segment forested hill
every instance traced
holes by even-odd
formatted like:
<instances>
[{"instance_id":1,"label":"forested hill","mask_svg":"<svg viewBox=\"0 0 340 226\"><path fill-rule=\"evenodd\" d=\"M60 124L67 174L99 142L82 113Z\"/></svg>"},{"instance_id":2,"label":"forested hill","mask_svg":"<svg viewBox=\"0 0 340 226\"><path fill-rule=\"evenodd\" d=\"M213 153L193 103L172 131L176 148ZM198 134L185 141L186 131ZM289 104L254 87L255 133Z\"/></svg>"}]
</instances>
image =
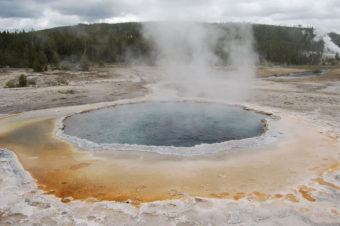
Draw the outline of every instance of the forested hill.
<instances>
[{"instance_id":1,"label":"forested hill","mask_svg":"<svg viewBox=\"0 0 340 226\"><path fill-rule=\"evenodd\" d=\"M151 56L153 47L151 43L143 38L141 33L142 23L122 23L120 24L98 24L86 25L82 24L74 26L62 27L38 31L24 32L17 32L11 33L6 31L0 32L0 66L23 67L34 67L38 69L47 65L54 67L58 67L60 62L68 62L75 63L88 58L92 62L97 63L101 62L114 63L118 63L125 62L132 57L147 59L151 64L153 60ZM255 48L259 54L261 61L269 61L275 63L298 64L320 64L324 45L323 41L314 41L315 36L313 28L285 27L281 26L261 25L253 25L255 44ZM219 26L226 27L231 24L211 24L208 26ZM339 35L335 34L333 40L339 40ZM216 53L224 52L216 47L216 48ZM218 54L222 58L229 54Z\"/></svg>"},{"instance_id":2,"label":"forested hill","mask_svg":"<svg viewBox=\"0 0 340 226\"><path fill-rule=\"evenodd\" d=\"M315 41L315 33L313 28L288 27L268 25L253 25L253 29L255 41L255 47L259 54L261 59L276 63L297 64L320 64L324 47L324 42L321 40Z\"/></svg>"}]
</instances>

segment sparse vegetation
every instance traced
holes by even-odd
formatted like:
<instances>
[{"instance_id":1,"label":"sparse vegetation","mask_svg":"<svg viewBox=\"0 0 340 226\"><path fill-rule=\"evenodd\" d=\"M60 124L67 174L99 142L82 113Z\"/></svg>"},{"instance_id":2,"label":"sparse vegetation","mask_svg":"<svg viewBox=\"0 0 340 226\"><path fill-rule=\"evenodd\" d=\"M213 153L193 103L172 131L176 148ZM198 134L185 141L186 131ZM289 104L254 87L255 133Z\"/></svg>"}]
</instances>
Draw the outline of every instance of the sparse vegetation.
<instances>
[{"instance_id":1,"label":"sparse vegetation","mask_svg":"<svg viewBox=\"0 0 340 226\"><path fill-rule=\"evenodd\" d=\"M13 79L10 80L6 82L5 87L6 88L11 88L22 87L26 87L27 85L27 77L23 74L21 74L18 78L17 80Z\"/></svg>"}]
</instances>

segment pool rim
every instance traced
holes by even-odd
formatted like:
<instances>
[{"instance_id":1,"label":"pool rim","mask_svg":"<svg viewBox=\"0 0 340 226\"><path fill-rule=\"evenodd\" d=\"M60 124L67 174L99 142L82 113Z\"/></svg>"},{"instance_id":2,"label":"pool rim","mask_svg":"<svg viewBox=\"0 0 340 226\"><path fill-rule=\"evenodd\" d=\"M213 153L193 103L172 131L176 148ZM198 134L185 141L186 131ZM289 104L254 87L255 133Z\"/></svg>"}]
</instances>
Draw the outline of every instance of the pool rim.
<instances>
[{"instance_id":1,"label":"pool rim","mask_svg":"<svg viewBox=\"0 0 340 226\"><path fill-rule=\"evenodd\" d=\"M278 141L282 134L271 126L271 122L279 119L280 118L270 113L255 109L239 104L234 104L218 101L205 99L177 98L178 99L166 100L157 100L157 102L183 102L187 101L201 103L210 103L226 105L228 106L241 108L244 110L261 114L265 117L261 120L264 126L264 131L261 135L235 140L231 140L215 143L206 144L206 143L188 147L163 146L128 144L112 143L99 143L65 133L65 120L75 115L87 113L103 109L112 108L119 105L135 104L149 102L154 102L151 100L139 100L124 102L118 102L108 106L90 109L75 113L62 117L57 120L57 123L55 135L59 138L63 140L76 145L80 150L93 152L96 151L112 151L116 152L127 151L139 151L155 153L163 155L189 156L206 155L215 154L227 151L232 151L237 148L247 148L260 146L260 145L272 143Z\"/></svg>"}]
</instances>

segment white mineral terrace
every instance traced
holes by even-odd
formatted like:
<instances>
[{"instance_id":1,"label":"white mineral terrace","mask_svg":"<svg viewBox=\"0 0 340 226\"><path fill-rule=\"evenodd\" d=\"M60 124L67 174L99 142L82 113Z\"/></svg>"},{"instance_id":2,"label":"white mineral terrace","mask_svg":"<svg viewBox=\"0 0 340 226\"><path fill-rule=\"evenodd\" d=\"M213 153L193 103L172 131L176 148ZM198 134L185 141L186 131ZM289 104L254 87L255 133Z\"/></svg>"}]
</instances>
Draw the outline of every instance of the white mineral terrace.
<instances>
[{"instance_id":1,"label":"white mineral terrace","mask_svg":"<svg viewBox=\"0 0 340 226\"><path fill-rule=\"evenodd\" d=\"M331 136L326 129L312 120L302 116L259 106L245 104L244 106L255 110L273 114L275 119L268 117L268 131L260 137L208 145L199 145L197 150L208 149L205 155L176 155L158 154L159 149L145 146L103 145L95 146L63 134L61 127L63 118L73 114L119 104L133 103L145 101L148 97L127 100L35 111L4 117L0 119L1 167L1 194L10 194L2 197L0 208L10 207L12 212L17 212L15 219L24 216L31 216L30 222L40 222L45 217L45 223L81 223L85 221L100 224L112 220L118 223L143 224L169 224L199 222L209 223L213 217L216 224L234 223L279 222L286 224L334 223L339 222L339 180L335 174L339 169L339 143L336 137Z\"/></svg>"}]
</instances>

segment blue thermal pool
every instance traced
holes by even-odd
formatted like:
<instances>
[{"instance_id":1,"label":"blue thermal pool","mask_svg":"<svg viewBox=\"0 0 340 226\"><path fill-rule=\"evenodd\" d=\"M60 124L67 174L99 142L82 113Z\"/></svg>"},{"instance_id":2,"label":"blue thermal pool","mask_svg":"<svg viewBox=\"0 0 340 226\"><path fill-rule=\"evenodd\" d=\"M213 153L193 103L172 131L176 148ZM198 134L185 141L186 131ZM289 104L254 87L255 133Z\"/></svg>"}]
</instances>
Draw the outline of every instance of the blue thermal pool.
<instances>
[{"instance_id":1,"label":"blue thermal pool","mask_svg":"<svg viewBox=\"0 0 340 226\"><path fill-rule=\"evenodd\" d=\"M118 105L113 107L74 115L68 118L64 122L65 127L64 130L66 134L88 140L97 143L109 143L130 144L160 146L189 147L205 143L209 144L260 136L264 131L264 126L263 119L266 117L262 114L247 110L240 107L224 105L225 104L195 102L191 101L184 101L180 102L148 102Z\"/></svg>"}]
</instances>

